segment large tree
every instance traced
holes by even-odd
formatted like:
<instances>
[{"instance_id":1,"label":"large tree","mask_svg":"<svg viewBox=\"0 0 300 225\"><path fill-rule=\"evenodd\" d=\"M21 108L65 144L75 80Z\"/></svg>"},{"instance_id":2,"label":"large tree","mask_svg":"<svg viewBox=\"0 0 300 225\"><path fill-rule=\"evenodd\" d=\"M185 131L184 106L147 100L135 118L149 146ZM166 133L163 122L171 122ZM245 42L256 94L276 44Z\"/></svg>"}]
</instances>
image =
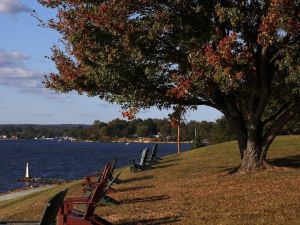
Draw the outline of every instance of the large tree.
<instances>
[{"instance_id":1,"label":"large tree","mask_svg":"<svg viewBox=\"0 0 300 225\"><path fill-rule=\"evenodd\" d=\"M222 112L236 132L241 158L240 171L246 172L266 167L266 156L270 145L281 128L300 111L300 0L243 0L239 1L231 0L218 1L212 0L93 0L39 0L42 5L56 9L57 17L49 21L49 26L62 34L63 49L54 45L52 59L56 64L59 74L52 74L46 77L45 85L59 92L66 92L74 90L112 102L116 102L126 107L146 108L152 106L163 108L178 106L175 111L180 112L186 107L195 107L199 105L211 106Z\"/></svg>"}]
</instances>

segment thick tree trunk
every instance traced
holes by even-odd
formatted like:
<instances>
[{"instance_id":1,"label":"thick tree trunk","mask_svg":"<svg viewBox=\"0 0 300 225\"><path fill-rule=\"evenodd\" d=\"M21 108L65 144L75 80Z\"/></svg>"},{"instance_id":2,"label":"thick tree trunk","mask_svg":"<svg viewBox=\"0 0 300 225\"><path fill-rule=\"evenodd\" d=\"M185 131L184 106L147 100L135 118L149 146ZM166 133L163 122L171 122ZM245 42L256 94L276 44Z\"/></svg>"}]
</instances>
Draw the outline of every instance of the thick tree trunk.
<instances>
[{"instance_id":1,"label":"thick tree trunk","mask_svg":"<svg viewBox=\"0 0 300 225\"><path fill-rule=\"evenodd\" d=\"M267 150L269 150L265 148L263 152L262 146L259 140L260 138L261 137L257 137L255 138L248 138L247 141L247 146L243 153L243 157L241 160L241 164L238 170L239 173L248 173L258 171L265 169L266 162L266 158Z\"/></svg>"},{"instance_id":2,"label":"thick tree trunk","mask_svg":"<svg viewBox=\"0 0 300 225\"><path fill-rule=\"evenodd\" d=\"M241 160L243 160L244 156L244 152L246 151L247 147L247 138L244 138L246 137L238 132L237 133L237 138L240 154Z\"/></svg>"},{"instance_id":3,"label":"thick tree trunk","mask_svg":"<svg viewBox=\"0 0 300 225\"><path fill-rule=\"evenodd\" d=\"M247 173L251 172L258 171L264 168L264 160L261 159L260 155L261 151L261 147L259 146L255 146L255 144L253 143L249 143L249 140L248 142L247 149L244 151L243 156L240 167L239 166L238 172L241 173Z\"/></svg>"}]
</instances>

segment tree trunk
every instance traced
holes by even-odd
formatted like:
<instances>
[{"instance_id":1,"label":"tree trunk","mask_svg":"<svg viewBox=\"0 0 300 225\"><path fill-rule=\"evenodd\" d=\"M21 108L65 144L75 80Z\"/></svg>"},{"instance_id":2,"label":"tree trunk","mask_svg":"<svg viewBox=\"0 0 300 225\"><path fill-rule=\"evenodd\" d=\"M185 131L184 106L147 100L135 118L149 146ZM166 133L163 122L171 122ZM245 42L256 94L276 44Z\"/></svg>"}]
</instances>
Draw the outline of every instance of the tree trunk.
<instances>
[{"instance_id":1,"label":"tree trunk","mask_svg":"<svg viewBox=\"0 0 300 225\"><path fill-rule=\"evenodd\" d=\"M247 147L244 151L243 154L243 158L242 158L240 167L238 168L238 172L241 173L248 173L252 172L259 171L265 168L265 164L266 154L268 152L264 152L264 156L262 153L262 149L261 145L257 144L253 139L248 139L247 142Z\"/></svg>"},{"instance_id":2,"label":"tree trunk","mask_svg":"<svg viewBox=\"0 0 300 225\"><path fill-rule=\"evenodd\" d=\"M240 154L241 159L242 161L244 157L244 153L247 147L247 138L243 135L238 132L237 133L237 138Z\"/></svg>"}]
</instances>

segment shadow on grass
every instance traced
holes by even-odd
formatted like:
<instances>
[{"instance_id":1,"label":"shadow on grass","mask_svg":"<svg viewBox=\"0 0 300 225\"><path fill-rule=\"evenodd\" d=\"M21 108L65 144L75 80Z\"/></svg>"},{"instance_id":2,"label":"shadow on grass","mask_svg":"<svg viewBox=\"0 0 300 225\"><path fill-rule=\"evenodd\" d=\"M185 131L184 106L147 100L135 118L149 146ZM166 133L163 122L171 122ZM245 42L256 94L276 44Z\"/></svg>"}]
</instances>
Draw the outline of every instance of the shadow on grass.
<instances>
[{"instance_id":1,"label":"shadow on grass","mask_svg":"<svg viewBox=\"0 0 300 225\"><path fill-rule=\"evenodd\" d=\"M152 186L148 185L149 186L139 186L135 187L123 188L118 189L118 192L122 192L133 191L145 189L153 188L156 186Z\"/></svg>"},{"instance_id":2,"label":"shadow on grass","mask_svg":"<svg viewBox=\"0 0 300 225\"><path fill-rule=\"evenodd\" d=\"M28 221L14 221L10 220L12 221L0 221L0 224L3 225L1 224L5 225L3 224L7 225L11 225L15 224L22 225L38 225L41 223L38 221L30 221L32 220Z\"/></svg>"},{"instance_id":3,"label":"shadow on grass","mask_svg":"<svg viewBox=\"0 0 300 225\"><path fill-rule=\"evenodd\" d=\"M294 168L299 169L300 167L300 155L295 155L293 156L289 156L280 158L270 159L267 160L267 163L272 166L279 167ZM225 172L229 174L233 174L237 172L239 168L239 166L235 167L227 167L229 168L223 167L217 167L221 169L221 171L219 172L223 173Z\"/></svg>"},{"instance_id":4,"label":"shadow on grass","mask_svg":"<svg viewBox=\"0 0 300 225\"><path fill-rule=\"evenodd\" d=\"M146 180L154 178L154 176L150 175L148 176L138 177L136 178L132 178L124 180L122 180L122 183L127 183L131 182L138 181Z\"/></svg>"},{"instance_id":5,"label":"shadow on grass","mask_svg":"<svg viewBox=\"0 0 300 225\"><path fill-rule=\"evenodd\" d=\"M300 155L295 155L293 156L289 156L281 158L277 158L268 160L268 164L269 162L272 166L273 165L281 167L300 168Z\"/></svg>"},{"instance_id":6,"label":"shadow on grass","mask_svg":"<svg viewBox=\"0 0 300 225\"><path fill-rule=\"evenodd\" d=\"M137 225L141 224L146 225L159 225L168 224L172 224L176 222L180 222L180 216L170 216L168 217L161 218L145 219L137 220L128 222L126 221L117 223L116 225Z\"/></svg>"},{"instance_id":7,"label":"shadow on grass","mask_svg":"<svg viewBox=\"0 0 300 225\"><path fill-rule=\"evenodd\" d=\"M237 167L219 167L217 168L221 169L219 173L225 173L229 175L235 174L238 170L239 168L239 166L235 166Z\"/></svg>"},{"instance_id":8,"label":"shadow on grass","mask_svg":"<svg viewBox=\"0 0 300 225\"><path fill-rule=\"evenodd\" d=\"M161 195L159 196L155 196L140 198L126 199L119 202L122 204L138 203L141 202L150 202L166 200L170 199L170 196L166 195Z\"/></svg>"},{"instance_id":9,"label":"shadow on grass","mask_svg":"<svg viewBox=\"0 0 300 225\"><path fill-rule=\"evenodd\" d=\"M170 165L165 165L157 166L153 167L153 169L157 169L170 167L178 164L168 164Z\"/></svg>"},{"instance_id":10,"label":"shadow on grass","mask_svg":"<svg viewBox=\"0 0 300 225\"><path fill-rule=\"evenodd\" d=\"M171 159L167 160L164 159L158 162L161 164L168 163L170 162L179 161L179 159L177 158L173 159Z\"/></svg>"}]
</instances>

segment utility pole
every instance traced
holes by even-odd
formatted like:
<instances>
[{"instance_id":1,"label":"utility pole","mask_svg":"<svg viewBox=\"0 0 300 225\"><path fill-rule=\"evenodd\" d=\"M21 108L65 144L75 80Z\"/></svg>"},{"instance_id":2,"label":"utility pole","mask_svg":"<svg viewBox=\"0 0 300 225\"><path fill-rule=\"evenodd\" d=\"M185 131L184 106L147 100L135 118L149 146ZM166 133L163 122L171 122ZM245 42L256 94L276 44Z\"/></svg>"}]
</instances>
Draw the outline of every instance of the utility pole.
<instances>
[{"instance_id":1,"label":"utility pole","mask_svg":"<svg viewBox=\"0 0 300 225\"><path fill-rule=\"evenodd\" d=\"M180 144L180 122L179 122L177 127L178 131L177 137L178 135L178 140L177 151L179 157L181 151Z\"/></svg>"}]
</instances>

